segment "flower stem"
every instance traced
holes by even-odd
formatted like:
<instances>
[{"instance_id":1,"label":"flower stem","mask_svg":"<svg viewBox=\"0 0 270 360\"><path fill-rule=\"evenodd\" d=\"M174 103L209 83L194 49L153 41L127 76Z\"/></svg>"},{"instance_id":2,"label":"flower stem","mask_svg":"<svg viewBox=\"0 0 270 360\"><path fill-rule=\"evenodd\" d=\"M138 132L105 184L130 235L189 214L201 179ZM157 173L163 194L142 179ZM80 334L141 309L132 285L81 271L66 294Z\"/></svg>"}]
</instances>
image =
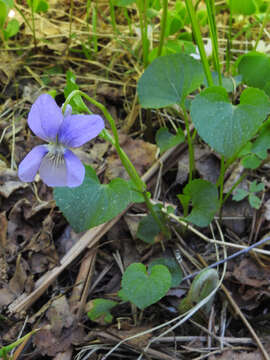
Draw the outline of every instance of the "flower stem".
<instances>
[{"instance_id":1,"label":"flower stem","mask_svg":"<svg viewBox=\"0 0 270 360\"><path fill-rule=\"evenodd\" d=\"M192 142L192 139L189 128L189 121L187 113L185 106L184 101L181 103L181 107L183 111L185 126L187 134L188 147L189 155L189 183L191 183L193 175L195 168L194 150Z\"/></svg>"},{"instance_id":2,"label":"flower stem","mask_svg":"<svg viewBox=\"0 0 270 360\"><path fill-rule=\"evenodd\" d=\"M122 163L137 189L143 196L147 207L150 213L153 217L159 226L163 234L168 238L169 236L169 232L166 226L160 219L156 213L147 193L145 184L140 177L137 171L125 152L121 147L119 143L119 139L117 130L114 119L112 117L105 107L105 106L95 100L87 95L83 92L79 90L74 90L67 97L62 109L63 113L65 112L67 104L69 103L74 96L78 95L82 96L102 111L104 115L108 121L112 129L113 137L110 134L105 128L100 135L106 140L110 142L115 148L117 152Z\"/></svg>"},{"instance_id":3,"label":"flower stem","mask_svg":"<svg viewBox=\"0 0 270 360\"><path fill-rule=\"evenodd\" d=\"M166 26L167 21L168 5L168 0L163 0L163 10L162 14L161 27L159 43L158 51L158 55L159 57L162 53L162 50L164 42Z\"/></svg>"},{"instance_id":4,"label":"flower stem","mask_svg":"<svg viewBox=\"0 0 270 360\"><path fill-rule=\"evenodd\" d=\"M193 0L185 0L186 5L189 15L192 26L193 33L198 47L201 59L204 69L205 75L207 80L208 86L212 86L214 85L213 80L210 69L205 50L203 41L195 11L192 1Z\"/></svg>"}]
</instances>

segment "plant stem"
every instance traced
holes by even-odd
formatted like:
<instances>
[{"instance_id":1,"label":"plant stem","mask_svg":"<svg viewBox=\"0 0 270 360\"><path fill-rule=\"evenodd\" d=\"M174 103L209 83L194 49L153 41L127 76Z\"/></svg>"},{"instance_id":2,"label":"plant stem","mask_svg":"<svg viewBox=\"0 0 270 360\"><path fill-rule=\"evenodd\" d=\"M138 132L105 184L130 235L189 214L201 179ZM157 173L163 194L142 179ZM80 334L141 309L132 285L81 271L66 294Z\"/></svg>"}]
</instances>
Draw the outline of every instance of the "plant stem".
<instances>
[{"instance_id":1,"label":"plant stem","mask_svg":"<svg viewBox=\"0 0 270 360\"><path fill-rule=\"evenodd\" d=\"M66 54L70 53L69 52L69 50L71 42L72 29L73 15L74 4L74 0L71 0L69 12L69 36L67 44Z\"/></svg>"},{"instance_id":2,"label":"plant stem","mask_svg":"<svg viewBox=\"0 0 270 360\"><path fill-rule=\"evenodd\" d=\"M215 70L217 71L219 80L219 85L222 86L222 79L220 65L219 58L218 53L219 55L218 46L218 39L216 26L215 17L215 5L213 0L206 0L207 11L209 27L210 31L211 41L212 45L214 62L215 66Z\"/></svg>"},{"instance_id":3,"label":"plant stem","mask_svg":"<svg viewBox=\"0 0 270 360\"><path fill-rule=\"evenodd\" d=\"M36 33L35 26L34 11L34 5L32 0L31 5L31 11L32 25L32 29L34 41L34 46L36 50L37 47Z\"/></svg>"},{"instance_id":4,"label":"plant stem","mask_svg":"<svg viewBox=\"0 0 270 360\"><path fill-rule=\"evenodd\" d=\"M0 29L0 38L2 41L5 49L9 48L8 47L7 43L6 42L4 34L4 30L2 29Z\"/></svg>"},{"instance_id":5,"label":"plant stem","mask_svg":"<svg viewBox=\"0 0 270 360\"><path fill-rule=\"evenodd\" d=\"M270 4L269 2L267 8L262 25L260 29L260 31L256 40L255 46L254 47L254 51L256 51L258 44L262 36L264 30L266 26L268 17L270 12Z\"/></svg>"},{"instance_id":6,"label":"plant stem","mask_svg":"<svg viewBox=\"0 0 270 360\"><path fill-rule=\"evenodd\" d=\"M143 196L148 209L151 214L159 226L163 234L168 238L169 234L167 227L162 222L157 215L150 200L146 191L146 186L140 177L137 171L125 152L121 147L119 143L119 139L114 119L112 117L105 107L105 106L93 99L83 92L79 90L73 90L66 99L62 109L64 114L67 105L73 97L77 95L81 95L94 105L101 110L108 121L112 130L113 138L106 129L103 130L101 136L112 144L115 148L117 152L122 163L137 189Z\"/></svg>"},{"instance_id":7,"label":"plant stem","mask_svg":"<svg viewBox=\"0 0 270 360\"><path fill-rule=\"evenodd\" d=\"M164 42L166 27L167 20L168 6L168 0L163 0L163 10L162 14L161 27L159 43L158 51L158 55L159 57L162 53L163 46Z\"/></svg>"},{"instance_id":8,"label":"plant stem","mask_svg":"<svg viewBox=\"0 0 270 360\"><path fill-rule=\"evenodd\" d=\"M225 163L224 156L222 156L221 160L221 164L220 175L218 180L220 195L220 199L219 203L220 211L221 211L223 200L223 193L224 183L225 167Z\"/></svg>"},{"instance_id":9,"label":"plant stem","mask_svg":"<svg viewBox=\"0 0 270 360\"><path fill-rule=\"evenodd\" d=\"M192 1L193 0L185 0L186 6L188 11L192 26L193 32L199 51L204 70L208 85L208 86L212 86L214 85L209 65L206 54L202 37L197 19Z\"/></svg>"},{"instance_id":10,"label":"plant stem","mask_svg":"<svg viewBox=\"0 0 270 360\"><path fill-rule=\"evenodd\" d=\"M98 46L97 33L96 35L97 29L97 3L93 4L92 14L92 18L93 36L93 44L94 52L97 52L98 50Z\"/></svg>"},{"instance_id":11,"label":"plant stem","mask_svg":"<svg viewBox=\"0 0 270 360\"><path fill-rule=\"evenodd\" d=\"M109 0L110 12L112 26L115 34L118 34L117 26L116 25L115 12L114 5L112 0Z\"/></svg>"},{"instance_id":12,"label":"plant stem","mask_svg":"<svg viewBox=\"0 0 270 360\"><path fill-rule=\"evenodd\" d=\"M168 240L170 237L170 233L167 227L158 216L155 210L154 211L153 205L150 200L146 191L145 190L142 194L144 197L145 203L150 213L156 222L158 224L161 231L165 236Z\"/></svg>"},{"instance_id":13,"label":"plant stem","mask_svg":"<svg viewBox=\"0 0 270 360\"><path fill-rule=\"evenodd\" d=\"M232 38L232 14L230 10L229 15L229 26L227 34L227 38L226 55L226 73L229 74L230 74L230 68L231 56ZM231 9L231 0L229 0L229 6Z\"/></svg>"},{"instance_id":14,"label":"plant stem","mask_svg":"<svg viewBox=\"0 0 270 360\"><path fill-rule=\"evenodd\" d=\"M181 103L181 107L183 111L185 126L187 134L188 147L189 153L189 184L192 180L193 174L195 167L194 150L192 142L192 139L189 128L189 121L187 113L185 106L184 101Z\"/></svg>"},{"instance_id":15,"label":"plant stem","mask_svg":"<svg viewBox=\"0 0 270 360\"><path fill-rule=\"evenodd\" d=\"M232 193L235 188L239 185L248 174L246 173L244 173L244 174L240 176L240 177L235 183L230 190L226 195L223 200L222 205L225 203L228 198Z\"/></svg>"},{"instance_id":16,"label":"plant stem","mask_svg":"<svg viewBox=\"0 0 270 360\"><path fill-rule=\"evenodd\" d=\"M139 14L139 18L141 35L143 52L143 60L144 68L146 68L148 64L148 45L147 26L146 12L145 5L145 1L147 0L137 0L136 2Z\"/></svg>"},{"instance_id":17,"label":"plant stem","mask_svg":"<svg viewBox=\"0 0 270 360\"><path fill-rule=\"evenodd\" d=\"M29 28L32 33L33 31L32 27L28 20L25 16L23 12L18 8L15 2L14 3L14 7L19 13L22 17L25 22Z\"/></svg>"},{"instance_id":18,"label":"plant stem","mask_svg":"<svg viewBox=\"0 0 270 360\"><path fill-rule=\"evenodd\" d=\"M91 0L87 0L86 9L86 24L88 36L88 43L89 49L91 49L91 45L90 32L90 27L89 23L91 7Z\"/></svg>"}]
</instances>

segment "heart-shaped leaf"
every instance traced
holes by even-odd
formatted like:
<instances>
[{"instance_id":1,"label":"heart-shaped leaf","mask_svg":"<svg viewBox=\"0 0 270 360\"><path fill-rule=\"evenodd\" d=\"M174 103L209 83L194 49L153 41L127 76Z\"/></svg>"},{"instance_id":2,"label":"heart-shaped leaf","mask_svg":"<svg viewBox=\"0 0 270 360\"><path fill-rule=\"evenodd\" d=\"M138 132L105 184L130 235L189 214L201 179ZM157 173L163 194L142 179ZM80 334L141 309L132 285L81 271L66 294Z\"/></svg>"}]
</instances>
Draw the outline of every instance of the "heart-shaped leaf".
<instances>
[{"instance_id":1,"label":"heart-shaped leaf","mask_svg":"<svg viewBox=\"0 0 270 360\"><path fill-rule=\"evenodd\" d=\"M145 265L138 263L133 263L128 267L123 275L122 282L121 281L122 288L118 294L124 301L129 301L137 306L138 308L143 309L150 305L155 303L161 299L166 294L169 289L171 285L171 275L169 271L166 266L162 265L156 265L151 268L150 274L148 274Z\"/></svg>"},{"instance_id":2,"label":"heart-shaped leaf","mask_svg":"<svg viewBox=\"0 0 270 360\"><path fill-rule=\"evenodd\" d=\"M211 222L219 207L218 194L217 187L213 184L205 180L199 179L195 179L190 183L185 186L184 191L184 195L192 201L193 208L189 216L188 215L185 219L194 224L201 227L208 226L210 222Z\"/></svg>"},{"instance_id":3,"label":"heart-shaped leaf","mask_svg":"<svg viewBox=\"0 0 270 360\"><path fill-rule=\"evenodd\" d=\"M222 87L211 87L206 89L193 100L191 106L191 115L194 125L202 139L217 151L226 158L231 158L254 136L265 119L270 110L270 104L267 96L262 90L251 88L246 89L242 92L239 105L235 106L230 103L226 90Z\"/></svg>"},{"instance_id":4,"label":"heart-shaped leaf","mask_svg":"<svg viewBox=\"0 0 270 360\"><path fill-rule=\"evenodd\" d=\"M104 185L100 184L99 180L95 172L90 166L86 166L86 170L84 182L81 186L75 188L61 187L54 188L54 196L56 203L74 230L77 232L83 231L103 223L110 220L116 216L128 206L131 202L143 202L144 200L143 196L133 189L134 187L132 183L119 178L114 179L108 184Z\"/></svg>"},{"instance_id":5,"label":"heart-shaped leaf","mask_svg":"<svg viewBox=\"0 0 270 360\"><path fill-rule=\"evenodd\" d=\"M87 314L91 321L96 321L102 324L108 324L112 322L113 317L111 313L110 312L111 309L119 303L116 302L111 300L100 298L99 298L92 300L90 304L91 309Z\"/></svg>"},{"instance_id":6,"label":"heart-shaped leaf","mask_svg":"<svg viewBox=\"0 0 270 360\"><path fill-rule=\"evenodd\" d=\"M171 274L172 278L171 287L177 287L181 282L183 277L183 273L179 265L176 260L172 257L165 257L164 255L164 257L153 260L149 265L149 271L151 271L152 267L156 265L164 265L167 267Z\"/></svg>"},{"instance_id":7,"label":"heart-shaped leaf","mask_svg":"<svg viewBox=\"0 0 270 360\"><path fill-rule=\"evenodd\" d=\"M249 86L262 89L270 96L270 60L268 56L262 53L255 52L251 52L244 55L239 59L238 64L238 70L240 74L241 74L243 78L243 82Z\"/></svg>"},{"instance_id":8,"label":"heart-shaped leaf","mask_svg":"<svg viewBox=\"0 0 270 360\"><path fill-rule=\"evenodd\" d=\"M159 108L181 103L189 93L195 90L203 83L204 77L203 69L201 63L197 61L190 56L182 53L177 54L173 54L156 58L147 68L139 80L138 85L138 94L140 103L143 108Z\"/></svg>"}]
</instances>

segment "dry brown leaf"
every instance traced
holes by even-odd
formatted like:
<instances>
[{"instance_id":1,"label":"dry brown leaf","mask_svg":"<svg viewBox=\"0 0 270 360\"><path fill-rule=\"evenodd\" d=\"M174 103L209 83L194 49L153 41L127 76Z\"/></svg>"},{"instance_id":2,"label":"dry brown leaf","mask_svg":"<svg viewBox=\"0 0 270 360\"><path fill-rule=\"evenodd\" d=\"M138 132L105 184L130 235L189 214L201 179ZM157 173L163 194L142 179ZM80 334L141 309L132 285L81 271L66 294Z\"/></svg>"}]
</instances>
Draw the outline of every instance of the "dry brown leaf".
<instances>
[{"instance_id":1,"label":"dry brown leaf","mask_svg":"<svg viewBox=\"0 0 270 360\"><path fill-rule=\"evenodd\" d=\"M122 340L123 340L130 337L134 335L137 335L146 331L149 330L149 327L145 327L139 326L132 327L131 328L129 324L127 324L128 330L119 330L114 328L110 328L110 333L115 335L121 339ZM148 343L149 339L153 336L151 332L148 333L137 337L126 342L132 345L141 349L145 347Z\"/></svg>"},{"instance_id":2,"label":"dry brown leaf","mask_svg":"<svg viewBox=\"0 0 270 360\"><path fill-rule=\"evenodd\" d=\"M15 191L22 188L26 188L29 184L23 182L18 179L17 171L16 171L9 169L4 169L0 170L0 195L6 198L7 198Z\"/></svg>"},{"instance_id":3,"label":"dry brown leaf","mask_svg":"<svg viewBox=\"0 0 270 360\"><path fill-rule=\"evenodd\" d=\"M240 163L236 163L238 164L234 165L228 169L226 174L228 173L230 174L224 184L224 193L226 193L230 191L230 190L233 186L239 179L243 173L244 169L243 165L240 164ZM241 185L241 188L247 189L248 188L247 181L248 180L244 179L239 186Z\"/></svg>"},{"instance_id":4,"label":"dry brown leaf","mask_svg":"<svg viewBox=\"0 0 270 360\"><path fill-rule=\"evenodd\" d=\"M223 207L222 215L223 217L223 224L229 228L234 232L239 235L243 234L246 230L246 220L251 218L254 210L251 207L247 199L242 200L244 201L238 202L228 199L225 203Z\"/></svg>"},{"instance_id":5,"label":"dry brown leaf","mask_svg":"<svg viewBox=\"0 0 270 360\"><path fill-rule=\"evenodd\" d=\"M15 51L14 53L10 51L1 51L0 54L0 83L7 85L15 75L17 71L21 68L24 62L24 59L23 61L25 55L20 57L14 55Z\"/></svg>"},{"instance_id":6,"label":"dry brown leaf","mask_svg":"<svg viewBox=\"0 0 270 360\"><path fill-rule=\"evenodd\" d=\"M0 289L0 308L8 305L15 299L16 295L9 290L8 287L3 287L5 288Z\"/></svg>"},{"instance_id":7,"label":"dry brown leaf","mask_svg":"<svg viewBox=\"0 0 270 360\"><path fill-rule=\"evenodd\" d=\"M233 272L233 276L235 277L240 284L247 285L257 288L261 288L263 286L268 285L269 287L270 281L270 269L266 269L266 268L258 265L253 259L249 258L244 258L240 263L240 265L235 268Z\"/></svg>"},{"instance_id":8,"label":"dry brown leaf","mask_svg":"<svg viewBox=\"0 0 270 360\"><path fill-rule=\"evenodd\" d=\"M6 212L1 212L0 215L0 248L4 249L6 247L7 243L7 235L8 223L6 215Z\"/></svg>"},{"instance_id":9,"label":"dry brown leaf","mask_svg":"<svg viewBox=\"0 0 270 360\"><path fill-rule=\"evenodd\" d=\"M76 333L76 329L73 328L74 318L71 313L70 308L65 296L60 296L54 300L50 306L46 314L48 321L44 322L38 326L42 329L34 336L33 341L37 348L38 352L44 355L55 356L57 353L62 352L69 348L72 343L73 333Z\"/></svg>"},{"instance_id":10,"label":"dry brown leaf","mask_svg":"<svg viewBox=\"0 0 270 360\"><path fill-rule=\"evenodd\" d=\"M68 328L73 324L74 318L71 313L70 310L69 305L67 301L65 296L61 296L52 302L51 306L47 312L47 317L50 322L51 326L51 330L54 334L56 336L60 336L62 332L63 328Z\"/></svg>"},{"instance_id":11,"label":"dry brown leaf","mask_svg":"<svg viewBox=\"0 0 270 360\"><path fill-rule=\"evenodd\" d=\"M220 170L219 161L211 152L208 147L203 147L195 144L194 149L195 165L202 178L216 184L217 178L218 180ZM183 184L187 180L189 173L189 154L187 150L180 155L178 163L178 169L176 179L176 183Z\"/></svg>"},{"instance_id":12,"label":"dry brown leaf","mask_svg":"<svg viewBox=\"0 0 270 360\"><path fill-rule=\"evenodd\" d=\"M20 254L17 258L16 263L16 269L14 274L9 283L9 287L11 291L17 295L21 294L24 290L25 289L25 285L27 278L27 274L24 266L21 260L21 256Z\"/></svg>"},{"instance_id":13,"label":"dry brown leaf","mask_svg":"<svg viewBox=\"0 0 270 360\"><path fill-rule=\"evenodd\" d=\"M36 333L33 338L33 343L35 344L38 355L39 354L51 356L55 356L58 352L63 352L68 349L72 342L72 328L64 329L59 337L55 336L46 323L40 323L41 330Z\"/></svg>"},{"instance_id":14,"label":"dry brown leaf","mask_svg":"<svg viewBox=\"0 0 270 360\"><path fill-rule=\"evenodd\" d=\"M127 154L133 164L140 175L144 174L151 166L155 162L155 157L157 146L139 139L132 140L129 136L121 134L120 137L120 142L121 146ZM107 181L117 177L120 177L126 179L130 179L124 168L117 154L114 151L107 159L107 168L105 174Z\"/></svg>"},{"instance_id":15,"label":"dry brown leaf","mask_svg":"<svg viewBox=\"0 0 270 360\"><path fill-rule=\"evenodd\" d=\"M260 350L250 351L251 352L244 351L238 352L240 351L227 350L229 351L224 351L221 355L217 355L211 356L210 360L265 360L265 358L262 354ZM269 354L270 349L269 342L265 344L265 348L268 354Z\"/></svg>"}]
</instances>

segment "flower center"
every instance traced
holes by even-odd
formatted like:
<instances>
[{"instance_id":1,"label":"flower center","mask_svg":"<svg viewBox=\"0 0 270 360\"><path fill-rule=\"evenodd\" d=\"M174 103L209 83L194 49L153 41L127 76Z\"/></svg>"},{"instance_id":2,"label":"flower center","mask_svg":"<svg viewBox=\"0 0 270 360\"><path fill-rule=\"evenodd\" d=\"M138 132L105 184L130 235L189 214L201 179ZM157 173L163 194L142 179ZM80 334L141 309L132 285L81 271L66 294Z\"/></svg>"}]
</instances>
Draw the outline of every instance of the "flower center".
<instances>
[{"instance_id":1,"label":"flower center","mask_svg":"<svg viewBox=\"0 0 270 360\"><path fill-rule=\"evenodd\" d=\"M58 167L64 163L64 159L65 147L62 145L58 143L52 143L47 145L48 151L48 152L46 156L52 163L53 166Z\"/></svg>"}]
</instances>

